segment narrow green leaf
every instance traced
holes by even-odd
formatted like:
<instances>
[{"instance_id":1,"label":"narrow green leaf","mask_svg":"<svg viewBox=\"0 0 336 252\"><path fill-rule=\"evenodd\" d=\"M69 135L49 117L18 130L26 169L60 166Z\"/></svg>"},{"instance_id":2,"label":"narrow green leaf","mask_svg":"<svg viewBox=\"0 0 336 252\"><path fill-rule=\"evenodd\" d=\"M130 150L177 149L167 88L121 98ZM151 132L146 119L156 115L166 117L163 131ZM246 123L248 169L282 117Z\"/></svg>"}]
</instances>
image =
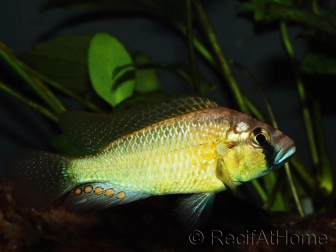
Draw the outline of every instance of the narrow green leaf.
<instances>
[{"instance_id":1,"label":"narrow green leaf","mask_svg":"<svg viewBox=\"0 0 336 252\"><path fill-rule=\"evenodd\" d=\"M244 3L240 5L240 8L252 11L254 15L254 21L258 22L262 20L264 15L265 7L266 3L270 2L270 0L251 0L250 2Z\"/></svg>"},{"instance_id":2,"label":"narrow green leaf","mask_svg":"<svg viewBox=\"0 0 336 252\"><path fill-rule=\"evenodd\" d=\"M303 72L310 74L326 74L335 75L336 73L336 58L329 57L323 54L318 53L314 52L308 52L305 56L302 63L301 68Z\"/></svg>"},{"instance_id":3,"label":"narrow green leaf","mask_svg":"<svg viewBox=\"0 0 336 252\"><path fill-rule=\"evenodd\" d=\"M297 5L297 4L302 1L298 0L294 1L294 3L293 4L293 0L251 0L251 1L244 3L240 4L240 8L252 11L254 15L254 21L258 22L263 20L263 17L265 13L265 10L266 4L274 2L276 2L284 5L291 6L294 4Z\"/></svg>"},{"instance_id":4,"label":"narrow green leaf","mask_svg":"<svg viewBox=\"0 0 336 252\"><path fill-rule=\"evenodd\" d=\"M333 169L330 160L326 142L326 135L324 130L323 119L320 104L318 100L313 101L313 119L318 137L317 138L318 149L320 160L320 165L317 169L317 177L320 183L320 188L324 188L322 189L325 190L325 194L327 195L331 194L334 186L334 181L335 179L333 173Z\"/></svg>"},{"instance_id":5,"label":"narrow green leaf","mask_svg":"<svg viewBox=\"0 0 336 252\"><path fill-rule=\"evenodd\" d=\"M332 8L328 13L327 16L326 16L330 23L334 25L335 27L336 25L336 7Z\"/></svg>"},{"instance_id":6,"label":"narrow green leaf","mask_svg":"<svg viewBox=\"0 0 336 252\"><path fill-rule=\"evenodd\" d=\"M292 21L296 23L300 24L306 27L331 35L336 36L336 27L330 23L328 19L310 12L298 8L288 7L288 6L276 3L268 3L265 7L265 13L262 21L272 22L273 21Z\"/></svg>"},{"instance_id":7,"label":"narrow green leaf","mask_svg":"<svg viewBox=\"0 0 336 252\"><path fill-rule=\"evenodd\" d=\"M166 69L176 74L177 74L187 81L187 83L193 87L192 69L191 68L190 66L183 64L171 64L166 66ZM198 82L201 94L201 95L205 95L215 90L216 90L216 86L207 81L205 78L199 75L198 78Z\"/></svg>"},{"instance_id":8,"label":"narrow green leaf","mask_svg":"<svg viewBox=\"0 0 336 252\"><path fill-rule=\"evenodd\" d=\"M63 86L79 94L85 94L88 90L90 82L87 67L87 53L92 36L84 35L75 35L69 36L58 37L38 44L31 50L21 55L21 60L35 70L41 73L47 77L59 83Z\"/></svg>"},{"instance_id":9,"label":"narrow green leaf","mask_svg":"<svg viewBox=\"0 0 336 252\"><path fill-rule=\"evenodd\" d=\"M11 95L25 104L29 106L42 114L52 120L56 122L57 122L57 116L53 113L44 107L37 103L31 100L18 92L14 90L10 87L4 83L0 81L0 89Z\"/></svg>"},{"instance_id":10,"label":"narrow green leaf","mask_svg":"<svg viewBox=\"0 0 336 252\"><path fill-rule=\"evenodd\" d=\"M144 92L148 92L155 91L160 89L160 83L154 69L136 69L135 78L135 91L142 93ZM150 62L148 56L142 53L137 53L133 55L133 60L135 65L141 65L146 64Z\"/></svg>"},{"instance_id":11,"label":"narrow green leaf","mask_svg":"<svg viewBox=\"0 0 336 252\"><path fill-rule=\"evenodd\" d=\"M113 106L115 106L122 101L132 95L135 84L135 73L134 69L123 69L115 76L112 76L116 68L120 68L122 66L132 64L132 60L129 54L122 44L117 39L106 33L96 33L92 39L90 44L88 60L89 62L89 72L91 81L94 88L98 95Z\"/></svg>"}]
</instances>

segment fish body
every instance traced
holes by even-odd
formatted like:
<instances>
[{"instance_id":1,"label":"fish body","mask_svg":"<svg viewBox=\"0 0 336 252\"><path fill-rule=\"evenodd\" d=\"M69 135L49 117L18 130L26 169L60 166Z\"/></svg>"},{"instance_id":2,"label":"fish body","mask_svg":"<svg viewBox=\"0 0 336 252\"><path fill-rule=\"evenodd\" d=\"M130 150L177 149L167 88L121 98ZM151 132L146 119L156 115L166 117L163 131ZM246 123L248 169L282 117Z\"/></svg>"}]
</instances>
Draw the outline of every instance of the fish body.
<instances>
[{"instance_id":1,"label":"fish body","mask_svg":"<svg viewBox=\"0 0 336 252\"><path fill-rule=\"evenodd\" d=\"M295 151L294 142L282 133L268 125L239 112L219 106L207 99L195 97L181 97L153 105L150 105L120 114L112 115L98 115L86 113L66 112L60 115L59 123L69 142L81 149L90 153L85 155L72 157L31 150L18 157L13 172L13 178L23 194L31 196L25 199L35 197L36 205L48 205L58 197L70 191L64 203L74 210L92 209L100 209L119 204L123 204L153 195L174 194L196 194L181 204L180 211L188 213L186 218L190 225L194 225L206 206L211 205L214 193L230 188L234 189L239 184L261 176L282 165Z\"/></svg>"},{"instance_id":2,"label":"fish body","mask_svg":"<svg viewBox=\"0 0 336 252\"><path fill-rule=\"evenodd\" d=\"M71 160L69 172L79 184L94 181L112 181L117 186L128 190L141 191L148 194L189 193L208 192L216 192L226 188L216 176L216 170L218 158L216 147L225 136L229 128L227 121L217 120L221 113L221 107L214 109L208 109L194 112L157 123L146 128L122 137L109 144L97 153ZM81 169L87 170L84 174Z\"/></svg>"}]
</instances>

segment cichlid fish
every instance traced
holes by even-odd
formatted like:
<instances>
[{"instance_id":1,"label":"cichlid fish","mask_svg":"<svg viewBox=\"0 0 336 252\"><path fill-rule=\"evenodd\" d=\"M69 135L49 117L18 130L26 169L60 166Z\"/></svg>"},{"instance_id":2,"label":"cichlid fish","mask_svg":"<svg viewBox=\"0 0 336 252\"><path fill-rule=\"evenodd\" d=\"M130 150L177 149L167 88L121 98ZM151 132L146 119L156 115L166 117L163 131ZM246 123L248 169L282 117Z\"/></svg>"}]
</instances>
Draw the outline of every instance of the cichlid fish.
<instances>
[{"instance_id":1,"label":"cichlid fish","mask_svg":"<svg viewBox=\"0 0 336 252\"><path fill-rule=\"evenodd\" d=\"M104 115L79 112L65 112L59 115L59 125L70 143L90 154L79 156L68 156L33 150L27 150L16 157L16 164L13 169L13 178L18 192L25 201L38 208L45 208L59 197L67 193L65 204L68 208L75 210L104 209L115 205L128 203L154 195L175 194L194 194L182 201L178 209L183 220L190 226L197 225L199 218L208 214L214 200L214 194L230 188L234 190L237 185L264 175L284 164L295 151L294 142L280 131L247 115L218 105L208 99L196 97L178 97L165 102L153 104L125 112L108 115Z\"/></svg>"}]
</instances>

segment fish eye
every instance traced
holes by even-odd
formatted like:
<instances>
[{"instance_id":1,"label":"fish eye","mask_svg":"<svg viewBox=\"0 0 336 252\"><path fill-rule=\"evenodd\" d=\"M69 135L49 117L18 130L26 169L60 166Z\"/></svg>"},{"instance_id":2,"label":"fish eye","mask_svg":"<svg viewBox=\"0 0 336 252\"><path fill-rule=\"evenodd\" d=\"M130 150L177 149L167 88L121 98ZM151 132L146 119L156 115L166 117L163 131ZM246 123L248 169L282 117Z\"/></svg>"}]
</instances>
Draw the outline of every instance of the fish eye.
<instances>
[{"instance_id":1,"label":"fish eye","mask_svg":"<svg viewBox=\"0 0 336 252\"><path fill-rule=\"evenodd\" d=\"M269 144L270 139L270 135L269 134L265 129L261 128L257 128L256 130L255 128L251 134L250 138L252 143L255 147L264 147Z\"/></svg>"}]
</instances>

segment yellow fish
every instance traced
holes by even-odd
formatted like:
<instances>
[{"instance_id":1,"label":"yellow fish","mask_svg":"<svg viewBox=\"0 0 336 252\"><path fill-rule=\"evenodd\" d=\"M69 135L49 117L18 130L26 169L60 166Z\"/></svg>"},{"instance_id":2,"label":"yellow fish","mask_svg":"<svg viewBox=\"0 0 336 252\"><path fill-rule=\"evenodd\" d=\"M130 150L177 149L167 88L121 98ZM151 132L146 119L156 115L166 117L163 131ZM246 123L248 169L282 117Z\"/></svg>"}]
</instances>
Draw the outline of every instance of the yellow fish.
<instances>
[{"instance_id":1,"label":"yellow fish","mask_svg":"<svg viewBox=\"0 0 336 252\"><path fill-rule=\"evenodd\" d=\"M196 97L178 97L165 102L153 104L125 112L108 115L104 115L79 112L64 112L59 117L59 124L70 143L90 154L79 156L68 156L27 149L22 155L18 155L12 173L17 190L24 200L35 207L46 207L59 197L68 193L64 204L72 210L104 209L114 205L127 203L154 195L175 194L194 194L181 202L178 209L182 218L190 226L195 225L203 214L207 213L214 200L214 194L229 188L234 189L239 184L259 177L284 164L295 151L294 141L281 132L264 123L242 113L222 107L207 99Z\"/></svg>"}]
</instances>

